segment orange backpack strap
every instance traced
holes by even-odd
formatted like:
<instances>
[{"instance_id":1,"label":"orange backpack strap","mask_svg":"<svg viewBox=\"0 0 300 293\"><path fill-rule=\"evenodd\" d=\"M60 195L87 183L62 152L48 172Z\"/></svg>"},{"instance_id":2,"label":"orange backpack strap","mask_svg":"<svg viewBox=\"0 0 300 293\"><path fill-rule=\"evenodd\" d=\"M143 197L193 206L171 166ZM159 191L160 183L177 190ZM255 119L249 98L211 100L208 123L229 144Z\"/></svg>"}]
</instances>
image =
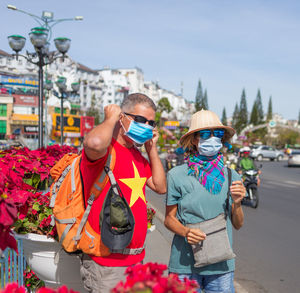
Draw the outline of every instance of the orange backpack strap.
<instances>
[{"instance_id":1,"label":"orange backpack strap","mask_svg":"<svg viewBox=\"0 0 300 293\"><path fill-rule=\"evenodd\" d=\"M84 213L80 223L75 237L73 238L76 244L80 239L82 230L87 221L92 205L96 198L98 198L105 186L109 180L108 176L104 170L105 167L104 167L102 171L98 176L93 185L90 191L90 195L87 201L87 205ZM105 166L110 167L113 170L116 160L116 156L115 149L110 145L109 149L109 153L106 162Z\"/></svg>"}]
</instances>

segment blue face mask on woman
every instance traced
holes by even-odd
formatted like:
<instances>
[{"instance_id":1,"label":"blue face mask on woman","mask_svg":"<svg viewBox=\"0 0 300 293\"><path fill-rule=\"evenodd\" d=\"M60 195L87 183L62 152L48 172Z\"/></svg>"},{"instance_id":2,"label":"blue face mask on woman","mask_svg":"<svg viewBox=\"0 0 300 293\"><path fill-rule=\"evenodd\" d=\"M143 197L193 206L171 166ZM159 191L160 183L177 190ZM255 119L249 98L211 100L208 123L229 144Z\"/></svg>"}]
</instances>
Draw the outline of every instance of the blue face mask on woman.
<instances>
[{"instance_id":1,"label":"blue face mask on woman","mask_svg":"<svg viewBox=\"0 0 300 293\"><path fill-rule=\"evenodd\" d=\"M198 150L200 155L206 156L209 157L217 155L223 145L222 144L221 138L213 136L209 137L211 138L205 139L200 138L198 145Z\"/></svg>"},{"instance_id":2,"label":"blue face mask on woman","mask_svg":"<svg viewBox=\"0 0 300 293\"><path fill-rule=\"evenodd\" d=\"M147 141L153 138L153 127L147 124L141 123L139 123L133 120L131 120L129 127L127 131L125 131L125 135L138 144L143 144ZM123 129L124 127L122 123Z\"/></svg>"}]
</instances>

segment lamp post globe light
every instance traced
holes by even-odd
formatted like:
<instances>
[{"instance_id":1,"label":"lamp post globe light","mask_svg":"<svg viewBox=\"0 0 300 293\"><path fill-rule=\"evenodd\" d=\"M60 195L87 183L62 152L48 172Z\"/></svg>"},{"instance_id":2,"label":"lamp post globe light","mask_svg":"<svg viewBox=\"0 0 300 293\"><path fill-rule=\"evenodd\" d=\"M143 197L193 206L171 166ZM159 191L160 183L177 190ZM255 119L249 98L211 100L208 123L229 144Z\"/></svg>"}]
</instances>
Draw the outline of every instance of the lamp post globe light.
<instances>
[{"instance_id":1,"label":"lamp post globe light","mask_svg":"<svg viewBox=\"0 0 300 293\"><path fill-rule=\"evenodd\" d=\"M26 56L19 53L25 47L26 38L20 35L12 35L8 36L9 45L15 52L14 56L18 59L19 56L23 57L29 62L38 66L39 89L38 110L39 121L38 124L38 146L39 148L43 146L43 94L44 90L43 75L43 67L55 61L56 59L61 58L64 60L66 54L70 47L71 39L63 37L57 38L54 41L57 51L49 53L49 48L52 32L52 27L60 22L74 20L82 20L83 16L76 16L75 18L55 19L53 17L53 13L48 11L43 11L42 17L40 17L19 9L12 5L7 5L8 9L14 10L28 15L35 19L40 26L32 28L29 34L30 40L36 51L32 53L26 52Z\"/></svg>"}]
</instances>

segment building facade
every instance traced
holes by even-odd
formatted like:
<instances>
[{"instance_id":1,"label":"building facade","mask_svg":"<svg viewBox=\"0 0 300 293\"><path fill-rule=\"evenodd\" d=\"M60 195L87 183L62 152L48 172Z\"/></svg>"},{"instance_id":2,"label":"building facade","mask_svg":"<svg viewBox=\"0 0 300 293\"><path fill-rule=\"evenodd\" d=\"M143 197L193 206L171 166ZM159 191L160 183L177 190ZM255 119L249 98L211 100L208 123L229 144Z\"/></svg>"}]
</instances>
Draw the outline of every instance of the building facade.
<instances>
[{"instance_id":1,"label":"building facade","mask_svg":"<svg viewBox=\"0 0 300 293\"><path fill-rule=\"evenodd\" d=\"M143 71L139 68L122 68L116 69L104 68L100 70L94 70L68 57L63 59L60 58L51 64L44 67L44 76L46 80L51 80L54 86L52 90L45 91L44 102L44 107L45 111L44 118L46 131L46 135L51 135L57 141L59 134L57 121L60 111L60 100L62 96L55 82L61 78L66 78L66 94L68 98L64 103L64 110L65 115L74 115L73 119L79 116L85 116L90 109L95 109L101 113L103 118L103 109L106 105L114 103L120 105L124 99L128 94L138 92L143 93L152 98L156 106L161 98L167 98L173 109L170 113L163 113L164 120L174 120L179 121L184 125L188 123L187 119L193 111L193 104L189 103L180 95L168 90L161 88L157 82L149 81L145 81ZM4 51L0 50L0 93L1 97L0 104L0 123L0 137L4 137L4 131L8 136L18 132L29 138L36 138L38 133L38 67L21 57L17 60L11 55ZM73 92L72 83L80 83L79 91L77 93ZM77 128L76 133L69 134L72 137L79 137Z\"/></svg>"}]
</instances>

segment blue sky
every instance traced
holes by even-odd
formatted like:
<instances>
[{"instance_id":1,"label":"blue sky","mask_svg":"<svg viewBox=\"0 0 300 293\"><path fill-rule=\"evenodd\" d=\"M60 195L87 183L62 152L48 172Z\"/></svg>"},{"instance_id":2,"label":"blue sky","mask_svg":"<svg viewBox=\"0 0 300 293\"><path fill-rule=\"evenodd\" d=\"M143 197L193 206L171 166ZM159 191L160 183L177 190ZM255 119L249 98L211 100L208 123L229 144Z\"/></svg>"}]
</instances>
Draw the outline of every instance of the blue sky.
<instances>
[{"instance_id":1,"label":"blue sky","mask_svg":"<svg viewBox=\"0 0 300 293\"><path fill-rule=\"evenodd\" d=\"M194 101L199 78L207 90L209 108L220 115L225 105L227 116L231 116L235 103L240 101L241 92L245 87L249 112L251 109L259 87L261 91L264 111L266 111L269 98L272 94L273 110L288 119L297 119L300 108L300 1L254 0L249 1L205 0L92 0L51 0L46 1L36 0L0 0L0 49L11 52L7 42L7 36L11 34L20 34L27 37L27 50L33 50L27 34L37 24L28 16L6 8L6 4L13 4L19 8L38 15L44 10L54 11L55 18L65 18L80 15L84 16L83 22L65 22L53 27L53 37L66 36L73 39L69 53L72 58L94 69L99 69L108 66L112 68L131 68L137 66L142 69L146 80L158 81L162 87L180 94L180 83L184 83L184 97Z\"/></svg>"}]
</instances>

